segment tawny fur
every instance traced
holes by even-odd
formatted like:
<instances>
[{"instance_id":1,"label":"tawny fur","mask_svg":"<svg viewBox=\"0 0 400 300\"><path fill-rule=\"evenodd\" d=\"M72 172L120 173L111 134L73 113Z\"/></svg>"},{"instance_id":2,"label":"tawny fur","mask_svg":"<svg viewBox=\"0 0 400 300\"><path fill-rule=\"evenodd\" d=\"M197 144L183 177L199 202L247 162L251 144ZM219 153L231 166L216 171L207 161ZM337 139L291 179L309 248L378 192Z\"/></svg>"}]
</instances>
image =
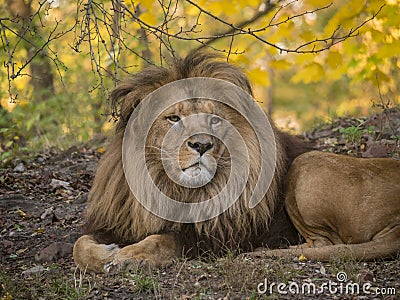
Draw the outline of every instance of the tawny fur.
<instances>
[{"instance_id":1,"label":"tawny fur","mask_svg":"<svg viewBox=\"0 0 400 300\"><path fill-rule=\"evenodd\" d=\"M308 259L326 260L337 258L364 260L371 260L387 258L396 258L400 253L400 161L388 158L358 158L334 154L313 151L300 156L293 162L288 177L288 189L285 204L291 219L296 227L305 239L306 243L290 249L267 250L261 255L286 257L303 255Z\"/></svg>"},{"instance_id":2,"label":"tawny fur","mask_svg":"<svg viewBox=\"0 0 400 300\"><path fill-rule=\"evenodd\" d=\"M228 63L219 61L212 55L201 53L194 53L182 60L177 60L171 68L151 67L135 75L117 87L111 95L112 102L118 109L120 119L113 140L99 163L92 189L89 195L89 205L87 212L86 233L100 244L116 243L121 246L134 244L132 253L144 248L138 244L147 239L146 250L150 244L155 247L157 238L147 238L161 234L173 234L175 237L170 248L175 250L171 257L185 250L199 255L201 249L218 253L225 251L241 249L248 250L262 245L266 245L273 248L299 242L299 237L283 210L282 189L282 180L290 162L298 155L307 151L307 147L293 137L278 131L271 122L274 131L277 151L275 174L266 196L255 208L249 210L248 203L251 192L255 185L260 165L258 141L255 134L248 123L236 113L225 108L223 117L233 113L232 121L244 138L250 157L250 176L244 192L231 208L213 219L195 224L184 224L167 221L152 214L141 205L130 191L124 175L122 163L122 144L124 132L128 119L139 102L152 91L170 82L184 78L199 77L207 77L223 79L240 87L252 95L250 83L242 71ZM197 202L210 198L224 185L228 173L216 177L211 183L201 188L191 189L180 187L171 183L167 176L163 171L161 162L155 156L147 155L150 174L165 194L170 195L177 199L193 199ZM84 248L75 246L74 255L76 263L89 265L90 270L90 262L81 258L80 253ZM159 127L150 131L149 141L161 138ZM200 100L197 110L202 111ZM219 172L229 172L227 167ZM128 254L124 259L130 259ZM97 264L104 263L99 260Z\"/></svg>"}]
</instances>

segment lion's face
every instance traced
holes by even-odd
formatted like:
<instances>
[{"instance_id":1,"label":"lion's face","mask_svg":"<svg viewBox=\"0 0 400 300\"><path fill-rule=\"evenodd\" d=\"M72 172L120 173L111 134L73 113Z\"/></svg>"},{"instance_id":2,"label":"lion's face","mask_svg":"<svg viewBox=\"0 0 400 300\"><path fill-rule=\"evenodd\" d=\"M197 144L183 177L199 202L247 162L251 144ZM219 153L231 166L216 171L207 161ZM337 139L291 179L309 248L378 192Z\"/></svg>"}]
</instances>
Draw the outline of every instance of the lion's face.
<instances>
[{"instance_id":1,"label":"lion's face","mask_svg":"<svg viewBox=\"0 0 400 300\"><path fill-rule=\"evenodd\" d=\"M199 188L213 181L225 181L229 177L231 162L230 153L224 144L228 141L234 145L233 130L243 128L246 122L242 116L227 105L214 101L201 99L197 100L187 100L176 104L166 109L157 119L150 130L146 143L147 153L147 165L154 168L159 172L163 169L171 180L181 186L192 188Z\"/></svg>"},{"instance_id":2,"label":"lion's face","mask_svg":"<svg viewBox=\"0 0 400 300\"><path fill-rule=\"evenodd\" d=\"M104 240L104 234L111 234L110 242L123 243L136 243L150 235L165 232L183 233L192 241L205 239L212 249L237 249L238 245L248 246L253 244L253 240L268 227L276 208L280 205L281 181L285 172L286 165L300 150L295 150L289 159L285 150L293 148L291 140L284 137L272 124L271 128L263 121L265 116L257 113L257 103L245 101L252 92L250 84L246 76L241 70L210 55L199 53L193 53L184 59L175 61L171 68L150 67L136 74L119 85L111 94L112 111L120 117L115 137L100 162L89 197L91 203L88 210L87 232L96 234L97 241ZM176 100L191 98L197 100L188 100L170 105ZM261 197L258 204L253 201L254 195ZM240 87L248 96L229 85ZM166 90L157 90L167 84ZM206 99L215 99L225 102L213 101ZM294 147L300 148L297 143L293 143ZM195 226L186 226L190 222Z\"/></svg>"}]
</instances>

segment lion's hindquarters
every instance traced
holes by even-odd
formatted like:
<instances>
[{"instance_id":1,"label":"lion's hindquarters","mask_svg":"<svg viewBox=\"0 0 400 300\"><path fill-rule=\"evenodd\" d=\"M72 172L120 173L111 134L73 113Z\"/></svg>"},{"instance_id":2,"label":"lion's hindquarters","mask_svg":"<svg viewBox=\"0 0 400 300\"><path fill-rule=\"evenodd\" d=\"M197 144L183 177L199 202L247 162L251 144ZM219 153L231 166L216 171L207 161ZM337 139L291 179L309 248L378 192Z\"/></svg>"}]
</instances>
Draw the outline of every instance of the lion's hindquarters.
<instances>
[{"instance_id":1,"label":"lion's hindquarters","mask_svg":"<svg viewBox=\"0 0 400 300\"><path fill-rule=\"evenodd\" d=\"M289 173L289 185L286 200L286 206L290 217L296 227L305 239L310 249L297 249L293 254L303 253L317 259L327 259L332 255L338 255L340 251L343 256L367 260L386 257L397 254L400 249L399 235L400 215L400 162L388 159L363 159L318 152L310 152L299 157L293 164Z\"/></svg>"},{"instance_id":2,"label":"lion's hindquarters","mask_svg":"<svg viewBox=\"0 0 400 300\"><path fill-rule=\"evenodd\" d=\"M104 272L104 266L108 263L112 261L114 256L120 249L116 244L100 244L95 241L92 236L88 235L84 235L75 242L73 252L74 261L79 268L84 271L93 271L99 273Z\"/></svg>"}]
</instances>

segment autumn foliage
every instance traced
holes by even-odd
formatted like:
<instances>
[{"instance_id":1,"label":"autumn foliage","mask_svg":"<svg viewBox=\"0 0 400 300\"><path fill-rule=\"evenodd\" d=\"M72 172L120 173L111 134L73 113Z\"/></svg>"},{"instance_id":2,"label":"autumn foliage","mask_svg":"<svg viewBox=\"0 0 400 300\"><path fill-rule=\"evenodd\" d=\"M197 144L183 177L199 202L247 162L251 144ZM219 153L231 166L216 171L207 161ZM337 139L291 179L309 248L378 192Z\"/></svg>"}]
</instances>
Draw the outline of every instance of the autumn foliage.
<instances>
[{"instance_id":1,"label":"autumn foliage","mask_svg":"<svg viewBox=\"0 0 400 300\"><path fill-rule=\"evenodd\" d=\"M8 0L0 6L1 63L0 116L0 142L3 149L9 149L24 140L28 146L54 146L65 147L74 142L85 140L112 127L106 103L108 92L120 79L136 72L146 65L168 65L174 56L182 56L194 49L206 49L220 53L229 61L245 69L254 86L257 99L264 108L270 111L280 126L293 128L298 131L337 115L368 114L374 102L392 106L399 104L399 80L400 20L398 16L400 0L343 1L321 1L311 0L277 1L245 0L235 1L147 0L136 2L115 0L101 1L47 1Z\"/></svg>"}]
</instances>

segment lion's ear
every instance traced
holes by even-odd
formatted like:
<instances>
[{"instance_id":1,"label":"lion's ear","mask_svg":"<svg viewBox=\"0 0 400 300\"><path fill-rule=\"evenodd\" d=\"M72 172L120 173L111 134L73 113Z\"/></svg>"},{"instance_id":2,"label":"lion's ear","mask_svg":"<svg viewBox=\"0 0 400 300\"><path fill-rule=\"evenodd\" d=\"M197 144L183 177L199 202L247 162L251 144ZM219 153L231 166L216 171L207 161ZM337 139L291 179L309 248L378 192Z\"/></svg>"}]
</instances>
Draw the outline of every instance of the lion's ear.
<instances>
[{"instance_id":1,"label":"lion's ear","mask_svg":"<svg viewBox=\"0 0 400 300\"><path fill-rule=\"evenodd\" d=\"M119 84L117 87L114 88L109 97L109 101L111 108L113 116L117 119L118 119L123 116L123 112L122 110L126 109L125 105L124 105L126 98L130 95L128 94L132 93L133 86L127 82ZM135 106L131 105L133 111L134 107ZM131 98L133 97L128 97Z\"/></svg>"},{"instance_id":2,"label":"lion's ear","mask_svg":"<svg viewBox=\"0 0 400 300\"><path fill-rule=\"evenodd\" d=\"M113 116L117 120L119 121L117 129L122 127L124 128L130 116L141 100L145 98L149 93L168 82L176 79L171 75L171 71L162 67L151 66L153 67L148 67L132 76L128 79L118 85L111 93L109 99Z\"/></svg>"}]
</instances>

